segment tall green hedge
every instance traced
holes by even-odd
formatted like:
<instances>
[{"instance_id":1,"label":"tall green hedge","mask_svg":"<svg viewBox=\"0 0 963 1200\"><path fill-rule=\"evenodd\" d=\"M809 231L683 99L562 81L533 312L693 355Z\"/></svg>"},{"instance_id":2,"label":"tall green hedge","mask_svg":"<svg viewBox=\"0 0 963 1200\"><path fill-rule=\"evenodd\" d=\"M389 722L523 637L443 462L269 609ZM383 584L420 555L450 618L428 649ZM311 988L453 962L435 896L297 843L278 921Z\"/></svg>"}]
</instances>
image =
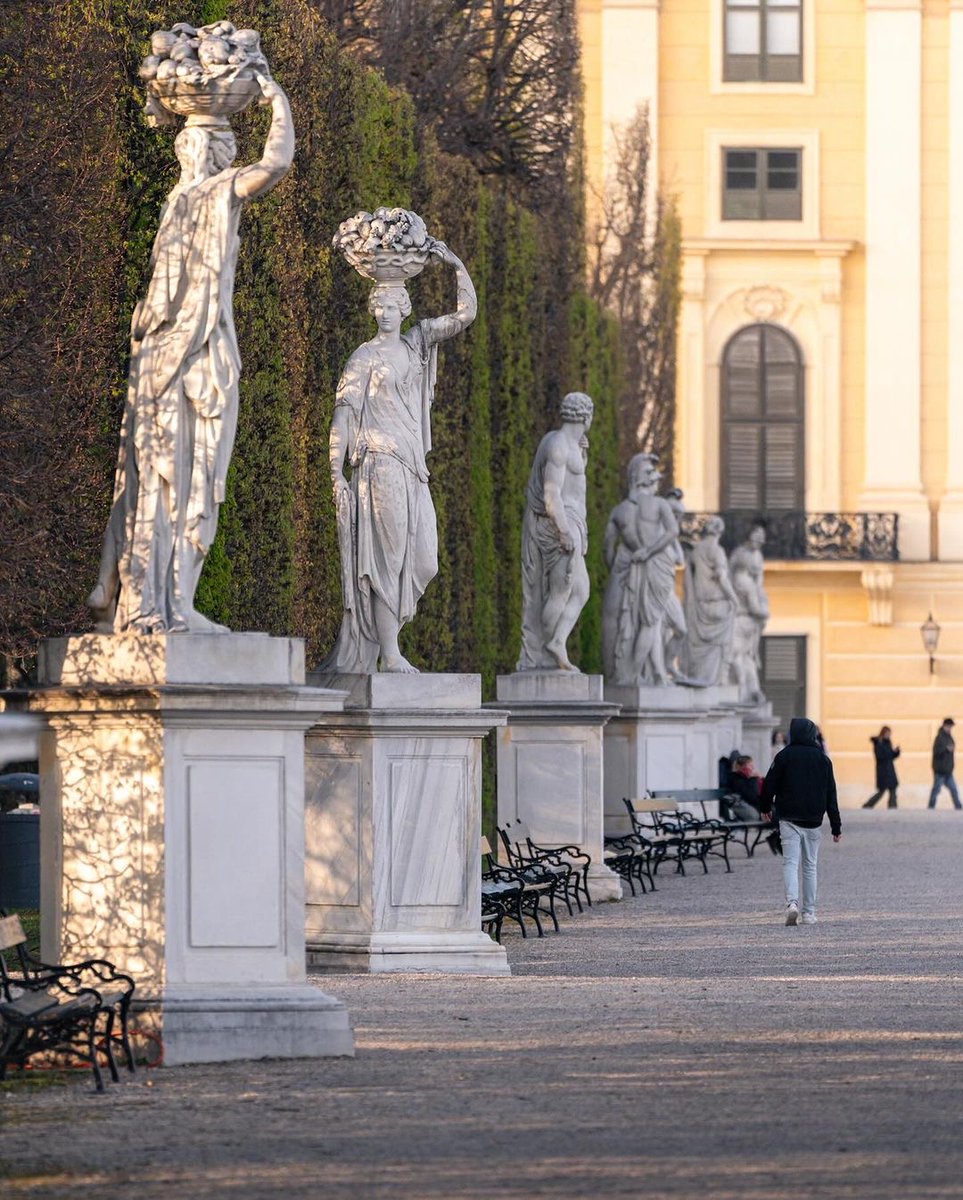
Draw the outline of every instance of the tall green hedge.
<instances>
[{"instance_id":1,"label":"tall green hedge","mask_svg":"<svg viewBox=\"0 0 963 1200\"><path fill-rule=\"evenodd\" d=\"M561 390L588 390L597 404L590 451L590 568L594 592L572 649L585 670L600 670L601 530L618 491L615 411L619 385L617 336L556 252L557 238L500 185L438 149L431 130L417 128L412 100L342 52L308 0L207 0L194 15L258 28L275 74L291 99L299 147L290 176L244 216L234 304L243 369L238 436L218 533L199 587L199 607L234 628L304 636L311 662L331 647L340 619L339 563L326 447L336 381L347 354L372 333L364 283L329 247L337 223L360 208L412 204L464 260L477 286L481 313L471 330L442 349L429 464L440 532L440 570L404 640L407 652L428 670L481 670L490 696L495 673L512 669L519 650L521 520L528 469L539 438L556 423ZM19 56L0 50L0 71L8 96L27 84L23 63L47 72L43 95L60 96L65 69L75 97L91 89L82 142L64 151L78 168L96 151L96 170L65 175L54 162L38 182L54 201L47 223L25 233L24 288L41 268L50 281L52 268L42 240L73 249L63 277L90 277L87 289L37 297L47 339L35 401L62 407L63 430L82 444L82 479L67 497L48 479L43 504L17 518L43 529L66 504L75 512L72 573L52 586L33 578L18 610L8 589L0 634L6 653L26 654L34 637L84 627L83 598L93 580L107 511L126 368L128 322L147 280L149 251L161 204L176 175L171 133L146 128L135 70L152 30L185 18L182 4L141 0L23 0L16 31L39 46ZM416 317L445 311L454 301L453 274L430 266L412 286ZM269 116L259 109L238 120L239 162L259 155ZM31 109L32 134L53 147L69 103ZM85 371L63 360L56 329L71 328ZM28 418L32 397L17 393L18 412ZM13 143L14 182L21 147Z\"/></svg>"}]
</instances>

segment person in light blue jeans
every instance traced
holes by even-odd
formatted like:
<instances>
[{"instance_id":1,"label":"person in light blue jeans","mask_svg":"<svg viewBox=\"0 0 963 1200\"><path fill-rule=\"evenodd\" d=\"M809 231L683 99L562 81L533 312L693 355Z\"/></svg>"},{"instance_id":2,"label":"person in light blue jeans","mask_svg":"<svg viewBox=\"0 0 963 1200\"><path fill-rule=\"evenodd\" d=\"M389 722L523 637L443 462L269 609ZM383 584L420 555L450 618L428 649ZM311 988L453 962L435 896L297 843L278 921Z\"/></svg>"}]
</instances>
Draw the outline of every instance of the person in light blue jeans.
<instances>
[{"instance_id":1,"label":"person in light blue jeans","mask_svg":"<svg viewBox=\"0 0 963 1200\"><path fill-rule=\"evenodd\" d=\"M778 822L784 858L784 880L786 901L785 924L795 926L801 919L804 925L816 924L817 860L823 822L828 814L834 843L841 839L841 825L832 762L820 747L818 729L811 720L796 717L791 720L789 731L789 744L776 755L765 779L760 807L763 813L773 813ZM801 911L799 885L800 867L802 878Z\"/></svg>"},{"instance_id":2,"label":"person in light blue jeans","mask_svg":"<svg viewBox=\"0 0 963 1200\"><path fill-rule=\"evenodd\" d=\"M815 914L817 890L817 859L822 832L821 828L805 828L786 820L779 820L779 828L783 851L783 872L787 909L795 902L797 909L801 908L804 923L808 923L807 914ZM801 899L799 891L801 865Z\"/></svg>"}]
</instances>

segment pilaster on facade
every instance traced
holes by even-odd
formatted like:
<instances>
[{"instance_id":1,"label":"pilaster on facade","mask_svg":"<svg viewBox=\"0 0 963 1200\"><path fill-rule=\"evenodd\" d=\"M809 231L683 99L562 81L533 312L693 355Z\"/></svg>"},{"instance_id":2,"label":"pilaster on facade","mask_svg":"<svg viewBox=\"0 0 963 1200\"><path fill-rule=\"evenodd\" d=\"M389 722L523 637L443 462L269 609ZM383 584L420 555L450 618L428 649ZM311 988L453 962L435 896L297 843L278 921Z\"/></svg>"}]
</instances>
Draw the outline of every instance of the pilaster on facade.
<instances>
[{"instance_id":1,"label":"pilaster on facade","mask_svg":"<svg viewBox=\"0 0 963 1200\"><path fill-rule=\"evenodd\" d=\"M865 475L858 507L868 511L897 511L900 515L900 557L915 560L930 558L930 511L921 480L922 158L922 13L920 0L866 0L866 348Z\"/></svg>"},{"instance_id":2,"label":"pilaster on facade","mask_svg":"<svg viewBox=\"0 0 963 1200\"><path fill-rule=\"evenodd\" d=\"M651 146L650 161L654 173L659 162L658 128L659 122L659 16L660 0L601 0L601 53L604 66L602 80L603 157L606 168L614 161L614 133L633 119L640 106L648 105ZM658 187L648 189L654 206Z\"/></svg>"},{"instance_id":3,"label":"pilaster on facade","mask_svg":"<svg viewBox=\"0 0 963 1200\"><path fill-rule=\"evenodd\" d=\"M949 335L948 339L947 452L945 492L939 507L938 553L941 560L963 561L963 228L958 220L949 221L948 310ZM949 18L949 213L958 213L963 202L963 0L951 0Z\"/></svg>"},{"instance_id":4,"label":"pilaster on facade","mask_svg":"<svg viewBox=\"0 0 963 1200\"><path fill-rule=\"evenodd\" d=\"M678 478L684 482L687 506L694 510L705 510L714 504L718 489L709 487L710 459L710 441L706 427L706 396L707 376L705 352L705 293L707 252L684 249L681 276L682 299L679 326L678 397L677 409L679 461L677 465Z\"/></svg>"}]
</instances>

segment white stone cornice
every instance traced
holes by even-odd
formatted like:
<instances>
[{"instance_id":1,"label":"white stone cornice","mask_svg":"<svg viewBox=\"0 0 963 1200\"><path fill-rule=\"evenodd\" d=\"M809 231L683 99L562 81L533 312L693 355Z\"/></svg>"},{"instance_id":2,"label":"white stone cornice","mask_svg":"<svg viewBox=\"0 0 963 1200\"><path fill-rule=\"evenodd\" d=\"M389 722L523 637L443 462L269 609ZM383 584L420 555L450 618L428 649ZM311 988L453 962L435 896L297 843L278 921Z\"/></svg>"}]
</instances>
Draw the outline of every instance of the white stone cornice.
<instances>
[{"instance_id":1,"label":"white stone cornice","mask_svg":"<svg viewBox=\"0 0 963 1200\"><path fill-rule=\"evenodd\" d=\"M860 244L851 240L802 239L760 239L749 242L741 238L697 238L685 238L682 251L686 255L704 255L715 252L752 253L786 253L809 254L825 258L843 258Z\"/></svg>"}]
</instances>

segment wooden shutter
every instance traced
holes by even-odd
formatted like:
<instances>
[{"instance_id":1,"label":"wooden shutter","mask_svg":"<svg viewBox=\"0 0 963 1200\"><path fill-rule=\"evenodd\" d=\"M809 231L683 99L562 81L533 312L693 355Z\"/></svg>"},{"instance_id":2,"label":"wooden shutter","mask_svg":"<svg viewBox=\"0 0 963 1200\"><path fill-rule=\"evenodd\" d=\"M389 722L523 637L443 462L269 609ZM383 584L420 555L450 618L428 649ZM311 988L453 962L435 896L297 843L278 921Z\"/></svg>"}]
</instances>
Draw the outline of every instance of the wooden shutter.
<instances>
[{"instance_id":1,"label":"wooden shutter","mask_svg":"<svg viewBox=\"0 0 963 1200\"><path fill-rule=\"evenodd\" d=\"M805 716L807 699L806 680L807 640L805 636L764 636L761 643L762 661L761 684L767 699L772 702L774 715L780 719L780 729L787 733L790 720L795 716Z\"/></svg>"},{"instance_id":2,"label":"wooden shutter","mask_svg":"<svg viewBox=\"0 0 963 1200\"><path fill-rule=\"evenodd\" d=\"M723 511L748 510L762 514L779 511L801 511L804 506L804 440L802 370L798 348L789 334L776 326L758 325L742 329L730 342L724 355L722 376L721 469Z\"/></svg>"}]
</instances>

